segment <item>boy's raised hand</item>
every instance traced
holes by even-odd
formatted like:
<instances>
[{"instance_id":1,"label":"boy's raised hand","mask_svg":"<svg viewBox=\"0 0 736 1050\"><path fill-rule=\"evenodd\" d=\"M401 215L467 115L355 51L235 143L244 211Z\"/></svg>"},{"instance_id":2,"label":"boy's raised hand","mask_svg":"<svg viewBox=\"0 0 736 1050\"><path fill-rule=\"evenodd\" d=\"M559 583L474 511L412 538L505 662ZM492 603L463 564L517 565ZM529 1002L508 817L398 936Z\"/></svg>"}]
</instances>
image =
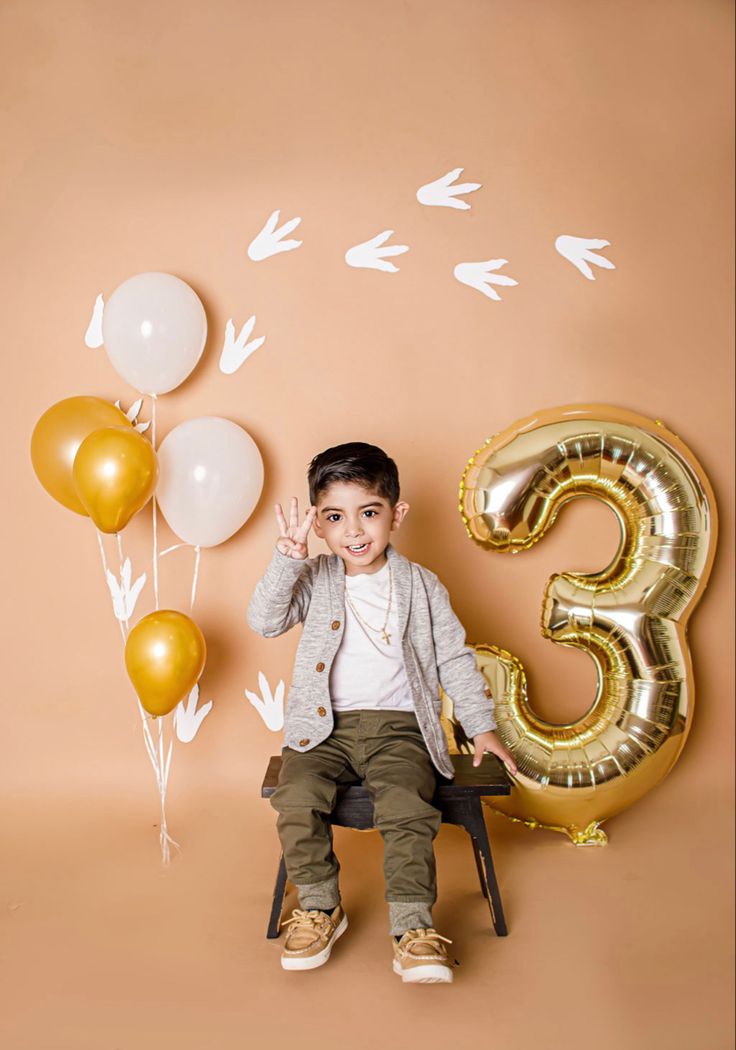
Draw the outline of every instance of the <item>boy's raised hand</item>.
<instances>
[{"instance_id":1,"label":"boy's raised hand","mask_svg":"<svg viewBox=\"0 0 736 1050\"><path fill-rule=\"evenodd\" d=\"M306 559L308 555L307 537L317 512L317 508L313 506L309 508L301 525L298 520L298 501L296 497L291 497L290 520L288 526L280 503L275 503L275 511L280 534L276 544L277 549L283 554L289 557L300 560Z\"/></svg>"},{"instance_id":2,"label":"boy's raised hand","mask_svg":"<svg viewBox=\"0 0 736 1050\"><path fill-rule=\"evenodd\" d=\"M473 739L474 749L473 766L478 767L481 763L484 752L495 754L501 760L512 775L517 773L517 766L512 755L503 745L496 735L491 731L476 735Z\"/></svg>"}]
</instances>

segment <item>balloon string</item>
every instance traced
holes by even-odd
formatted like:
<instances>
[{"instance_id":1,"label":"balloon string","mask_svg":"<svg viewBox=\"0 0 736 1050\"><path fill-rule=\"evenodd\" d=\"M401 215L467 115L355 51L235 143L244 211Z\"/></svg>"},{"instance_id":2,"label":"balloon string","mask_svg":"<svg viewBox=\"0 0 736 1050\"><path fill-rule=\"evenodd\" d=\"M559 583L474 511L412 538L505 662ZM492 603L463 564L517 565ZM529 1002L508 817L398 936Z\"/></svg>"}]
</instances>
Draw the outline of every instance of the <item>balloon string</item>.
<instances>
[{"instance_id":1,"label":"balloon string","mask_svg":"<svg viewBox=\"0 0 736 1050\"><path fill-rule=\"evenodd\" d=\"M148 724L150 717L145 711L137 697L139 710L143 724L144 738L149 756L152 762L158 783L160 781L160 777L156 755ZM107 580L108 567L101 534L97 529L97 536L105 578ZM127 636L129 632L129 623L128 619L120 620L116 616L121 632L124 645L127 641ZM120 533L117 534L119 556L122 564L122 542Z\"/></svg>"},{"instance_id":2,"label":"balloon string","mask_svg":"<svg viewBox=\"0 0 736 1050\"><path fill-rule=\"evenodd\" d=\"M181 543L175 544L159 552L159 558L163 557L173 551L179 549L183 547L188 547L191 545L183 542Z\"/></svg>"},{"instance_id":3,"label":"balloon string","mask_svg":"<svg viewBox=\"0 0 736 1050\"><path fill-rule=\"evenodd\" d=\"M159 552L159 557L161 558L178 549L185 547L191 547L195 551L195 555L193 571L193 577L190 601L190 611L192 610L195 602L198 579L200 561L201 549L199 545L193 545L186 543L177 543Z\"/></svg>"},{"instance_id":4,"label":"balloon string","mask_svg":"<svg viewBox=\"0 0 736 1050\"><path fill-rule=\"evenodd\" d=\"M154 597L154 607L157 612L159 608L158 579L158 562L157 539L157 503L155 491L152 497L153 548L153 575ZM151 394L151 440L154 451L156 450L156 408L157 394Z\"/></svg>"},{"instance_id":5,"label":"balloon string","mask_svg":"<svg viewBox=\"0 0 736 1050\"><path fill-rule=\"evenodd\" d=\"M165 810L165 802L173 745L173 737L169 744L167 759L164 765L162 740L163 726L162 721L159 717L159 748L158 753L151 734L150 727L151 716L147 713L136 694L137 703L141 721L145 747L153 769L161 799L161 827L159 836L163 863L167 865L170 861L169 842L181 851L180 845L168 834ZM98 542L105 578L107 582L108 566L101 534L97 529ZM122 586L122 569L124 558L121 533L116 533L120 570L120 581ZM118 621L124 645L130 630L128 617Z\"/></svg>"},{"instance_id":6,"label":"balloon string","mask_svg":"<svg viewBox=\"0 0 736 1050\"><path fill-rule=\"evenodd\" d=\"M199 570L200 558L201 550L199 545L195 545L195 555L192 586L190 602L190 611L192 610L194 605L196 594Z\"/></svg>"},{"instance_id":7,"label":"balloon string","mask_svg":"<svg viewBox=\"0 0 736 1050\"><path fill-rule=\"evenodd\" d=\"M161 797L161 814L160 843L162 851L162 859L164 864L168 864L170 860L169 843L181 852L181 846L168 833L165 808L166 793L173 745L173 736L169 744L166 761L164 761L163 725L161 717L159 720L158 748L159 752L159 767L161 771L160 789Z\"/></svg>"},{"instance_id":8,"label":"balloon string","mask_svg":"<svg viewBox=\"0 0 736 1050\"><path fill-rule=\"evenodd\" d=\"M106 586L107 584L108 574L109 570L101 534L98 528L96 531L105 580ZM126 632L122 622L116 618L121 631L123 641L124 645L126 641Z\"/></svg>"}]
</instances>

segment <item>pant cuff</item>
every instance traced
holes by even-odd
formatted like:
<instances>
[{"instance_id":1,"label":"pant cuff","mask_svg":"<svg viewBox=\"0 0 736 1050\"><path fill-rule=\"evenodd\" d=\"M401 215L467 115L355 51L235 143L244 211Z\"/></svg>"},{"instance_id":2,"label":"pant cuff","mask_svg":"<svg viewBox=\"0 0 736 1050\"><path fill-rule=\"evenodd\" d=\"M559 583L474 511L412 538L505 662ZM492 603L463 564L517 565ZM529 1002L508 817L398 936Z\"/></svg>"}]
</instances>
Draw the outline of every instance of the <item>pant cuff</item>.
<instances>
[{"instance_id":1,"label":"pant cuff","mask_svg":"<svg viewBox=\"0 0 736 1050\"><path fill-rule=\"evenodd\" d=\"M340 895L337 875L332 875L325 880L316 883L296 885L298 897L301 908L308 910L332 911L340 902Z\"/></svg>"},{"instance_id":2,"label":"pant cuff","mask_svg":"<svg viewBox=\"0 0 736 1050\"><path fill-rule=\"evenodd\" d=\"M390 931L393 936L401 936L409 929L432 927L432 918L431 905L424 902L390 901L389 906L389 917Z\"/></svg>"}]
</instances>

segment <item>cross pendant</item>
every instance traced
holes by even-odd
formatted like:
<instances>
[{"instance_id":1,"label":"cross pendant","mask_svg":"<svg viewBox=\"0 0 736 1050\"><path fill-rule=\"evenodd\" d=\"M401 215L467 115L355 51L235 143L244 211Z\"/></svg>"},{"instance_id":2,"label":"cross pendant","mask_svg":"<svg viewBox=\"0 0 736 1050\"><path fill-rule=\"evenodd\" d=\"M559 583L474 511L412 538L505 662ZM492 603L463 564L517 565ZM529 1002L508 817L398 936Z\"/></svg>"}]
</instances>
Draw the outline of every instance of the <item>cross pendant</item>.
<instances>
[{"instance_id":1,"label":"cross pendant","mask_svg":"<svg viewBox=\"0 0 736 1050\"><path fill-rule=\"evenodd\" d=\"M388 645L390 644L390 634L387 633L385 629L383 629L382 632L384 642Z\"/></svg>"}]
</instances>

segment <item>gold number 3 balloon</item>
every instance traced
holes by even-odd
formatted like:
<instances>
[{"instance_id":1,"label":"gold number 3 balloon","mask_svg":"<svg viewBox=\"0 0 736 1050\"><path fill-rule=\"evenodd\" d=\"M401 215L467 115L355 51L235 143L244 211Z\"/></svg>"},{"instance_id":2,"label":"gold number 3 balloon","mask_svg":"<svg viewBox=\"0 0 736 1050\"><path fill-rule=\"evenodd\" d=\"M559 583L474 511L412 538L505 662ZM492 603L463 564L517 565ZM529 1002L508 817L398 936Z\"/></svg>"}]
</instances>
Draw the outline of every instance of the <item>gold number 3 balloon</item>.
<instances>
[{"instance_id":1,"label":"gold number 3 balloon","mask_svg":"<svg viewBox=\"0 0 736 1050\"><path fill-rule=\"evenodd\" d=\"M620 547L610 565L595 574L558 573L547 582L542 605L542 634L555 643L584 649L596 663L598 691L590 710L576 722L555 725L536 717L527 700L524 670L519 660L493 645L476 645L477 659L495 698L498 736L513 753L519 769L511 796L489 800L492 807L529 825L563 831L579 846L606 843L600 823L638 800L664 777L677 760L689 731L693 707L693 679L686 634L687 621L706 584L713 559L717 529L714 496L708 479L688 447L661 423L610 405L568 405L536 413L488 440L469 461L460 485L460 508L469 537L488 550L521 551L544 538L562 506L571 499L590 495L611 505L621 525Z\"/></svg>"}]
</instances>

